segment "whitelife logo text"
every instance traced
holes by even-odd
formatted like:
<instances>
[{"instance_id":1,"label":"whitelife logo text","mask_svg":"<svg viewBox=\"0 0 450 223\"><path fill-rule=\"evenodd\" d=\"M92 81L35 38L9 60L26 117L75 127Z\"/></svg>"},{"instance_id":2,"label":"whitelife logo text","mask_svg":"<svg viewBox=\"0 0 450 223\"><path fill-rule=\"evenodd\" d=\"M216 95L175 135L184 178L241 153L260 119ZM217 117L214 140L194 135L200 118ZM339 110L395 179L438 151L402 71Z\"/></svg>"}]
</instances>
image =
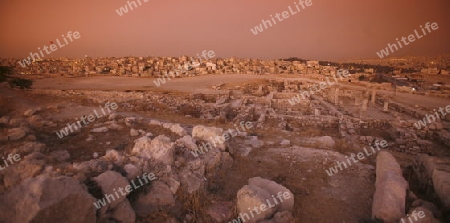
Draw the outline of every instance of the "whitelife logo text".
<instances>
[{"instance_id":1,"label":"whitelife logo text","mask_svg":"<svg viewBox=\"0 0 450 223\"><path fill-rule=\"evenodd\" d=\"M30 52L30 56L23 60L18 62L19 63L21 67L25 67L26 65L30 65L32 61L36 61L35 60L44 58L45 56L42 51L43 49L46 53L48 55L57 50L63 47L69 43L64 35L62 35L65 44L62 44L59 39L60 38L56 39L56 43L59 45L53 44L52 43L49 47L45 45L42 50L39 46L38 49L40 54ZM72 33L70 30L67 34L67 38L72 42L77 39L81 37L79 32L77 31Z\"/></svg>"}]
</instances>

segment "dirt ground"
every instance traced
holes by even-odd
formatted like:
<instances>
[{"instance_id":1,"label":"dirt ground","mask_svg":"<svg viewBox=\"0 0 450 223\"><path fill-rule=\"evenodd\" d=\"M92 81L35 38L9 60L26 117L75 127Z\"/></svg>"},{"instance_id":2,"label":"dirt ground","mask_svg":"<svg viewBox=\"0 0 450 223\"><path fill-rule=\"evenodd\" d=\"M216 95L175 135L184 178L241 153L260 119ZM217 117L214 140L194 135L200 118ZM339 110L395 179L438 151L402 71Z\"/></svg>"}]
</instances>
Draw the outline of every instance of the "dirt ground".
<instances>
[{"instance_id":1,"label":"dirt ground","mask_svg":"<svg viewBox=\"0 0 450 223\"><path fill-rule=\"evenodd\" d=\"M210 86L222 83L234 86L266 79L291 80L319 82L319 80L309 78L297 77L289 77L285 75L250 75L228 74L220 74L218 75L199 76L193 77L173 79L158 87L154 83L155 78L110 77L95 76L95 77L62 78L64 77L54 78L36 79L33 88L40 89L75 90L115 90L119 91L132 90L171 91L175 91L189 93L220 93L220 90L213 90ZM412 106L418 105L429 108L444 107L450 104L450 99L444 98L425 96L414 94L396 92L394 97L394 91L379 90L378 93L392 96L393 101L409 104ZM357 84L344 82L339 84L351 89L364 90L368 88Z\"/></svg>"},{"instance_id":2,"label":"dirt ground","mask_svg":"<svg viewBox=\"0 0 450 223\"><path fill-rule=\"evenodd\" d=\"M321 223L350 222L367 222L371 217L372 196L375 188L374 156L330 177L324 171L334 165L335 160L344 160L346 156L364 146L355 141L353 145L341 144L337 152L324 149L301 147L300 139L306 136L301 133L264 131L259 130L254 132L261 140L274 142L274 146L264 145L261 149L256 149L247 157L234 157L234 165L230 170L217 172L217 176L207 180L211 183L202 206L206 207L213 201L235 201L237 191L246 184L249 178L258 176L272 180L283 185L292 191L295 197L294 216L298 222L317 222ZM100 77L78 78L59 78L37 79L33 87L37 89L110 90L124 91L129 90L177 91L181 94L203 92L217 93L221 91L212 90L210 86L220 83L235 85L272 78L285 78L276 75L262 76L240 75L213 75L172 80L158 88L154 84L152 78ZM96 135L94 141L84 141L94 125L83 128L81 134L58 139L53 128L38 130L37 139L47 145L48 153L63 148L70 152L72 162L91 159L93 153L97 152L101 156L109 149L126 150L132 148L137 137L129 137L129 129L121 131L112 131L102 135ZM28 109L32 108L62 105L41 115L62 123L69 122L93 110L97 105L83 98L64 98L34 95L27 92L0 87L0 95L7 96L13 99L14 113L18 116ZM134 113L118 110L119 114L156 119L189 125L201 124L216 127L233 128L232 123L219 123L193 118L171 112L153 112L149 111ZM424 106L443 106L450 104L448 99L437 98L433 100L420 95L398 94L398 99L418 103ZM137 126L156 135L164 134L172 138L171 133L167 129L145 126ZM313 136L336 135L337 129L315 129ZM295 148L285 148L278 146L282 139L290 139ZM152 222L162 222L163 217L154 217ZM206 210L191 210L200 216ZM304 78L288 78L292 79L305 80Z\"/></svg>"},{"instance_id":3,"label":"dirt ground","mask_svg":"<svg viewBox=\"0 0 450 223\"><path fill-rule=\"evenodd\" d=\"M343 156L327 150L301 149L293 150L266 145L262 148L254 151L247 157L234 157L235 161L233 167L225 172L218 172L216 177L209 180L211 186L206 196L207 200L203 206L212 201L235 201L237 191L246 184L248 179L257 176L273 180L285 186L291 190L295 197L294 217L300 222L356 222L361 219L370 219L371 198L373 191L374 174L372 169L363 166L357 167L364 171L356 171L352 168L343 171L329 178L324 170L333 165L329 156ZM47 153L63 148L69 151L72 162L91 159L93 153L97 152L101 156L109 149L123 150L132 148L134 138L129 136L128 131L112 131L103 135L96 135L94 141L85 142L91 125L82 130L81 134L58 139L53 129L42 129L36 134L37 140L46 144L48 149ZM42 115L43 116L50 116L54 119L63 122L68 122L91 111L95 105L80 99L58 98L31 95L26 92L1 88L0 93L14 98L15 114L22 114L25 110L35 107L48 107L61 103L64 107ZM212 126L233 128L228 123L222 124L209 123L203 120L193 118L188 120L183 116L175 114L146 112L145 114L126 114L194 125L201 124ZM286 133L278 134L275 138L273 132L255 132L262 140L272 140L278 144L282 139L296 140L297 134ZM154 135L164 134L171 137L171 132L165 129L145 126L140 126L145 130L150 130ZM364 178L355 184L355 179ZM197 210L201 213L205 210Z\"/></svg>"}]
</instances>

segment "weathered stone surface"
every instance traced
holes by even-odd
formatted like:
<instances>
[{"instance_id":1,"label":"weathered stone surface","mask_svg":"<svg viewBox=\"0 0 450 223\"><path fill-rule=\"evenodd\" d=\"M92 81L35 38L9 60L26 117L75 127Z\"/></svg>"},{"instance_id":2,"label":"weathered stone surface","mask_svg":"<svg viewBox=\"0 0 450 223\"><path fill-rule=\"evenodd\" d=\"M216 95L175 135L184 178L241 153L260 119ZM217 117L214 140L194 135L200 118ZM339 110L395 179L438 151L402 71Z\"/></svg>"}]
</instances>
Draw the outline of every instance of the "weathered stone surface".
<instances>
[{"instance_id":1,"label":"weathered stone surface","mask_svg":"<svg viewBox=\"0 0 450 223\"><path fill-rule=\"evenodd\" d=\"M181 187L190 194L191 194L205 187L205 180L203 174L203 173L197 173L199 172L194 173L193 171L185 169L184 169L180 172L179 176L180 174ZM204 172L204 166L203 168L203 172Z\"/></svg>"},{"instance_id":2,"label":"weathered stone surface","mask_svg":"<svg viewBox=\"0 0 450 223\"><path fill-rule=\"evenodd\" d=\"M37 111L36 109L30 109L24 112L24 116L30 116L34 115Z\"/></svg>"},{"instance_id":3,"label":"weathered stone surface","mask_svg":"<svg viewBox=\"0 0 450 223\"><path fill-rule=\"evenodd\" d=\"M26 143L18 148L19 152L23 154L28 154L34 152L40 152L46 148L46 145L42 143L34 142L26 142Z\"/></svg>"},{"instance_id":4,"label":"weathered stone surface","mask_svg":"<svg viewBox=\"0 0 450 223\"><path fill-rule=\"evenodd\" d=\"M42 125L43 127L45 123L43 118L41 116L37 115L34 115L32 116L27 120L31 127L32 126L34 128L42 128Z\"/></svg>"},{"instance_id":5,"label":"weathered stone surface","mask_svg":"<svg viewBox=\"0 0 450 223\"><path fill-rule=\"evenodd\" d=\"M126 126L130 126L135 123L136 123L136 118L134 117L126 117L125 120L125 124Z\"/></svg>"},{"instance_id":6,"label":"weathered stone surface","mask_svg":"<svg viewBox=\"0 0 450 223\"><path fill-rule=\"evenodd\" d=\"M10 117L6 116L2 116L0 119L0 124L5 124L3 125L9 124Z\"/></svg>"},{"instance_id":7,"label":"weathered stone surface","mask_svg":"<svg viewBox=\"0 0 450 223\"><path fill-rule=\"evenodd\" d=\"M90 132L97 133L103 133L108 131L109 130L108 127L98 127L100 128L95 128L90 130Z\"/></svg>"},{"instance_id":8,"label":"weathered stone surface","mask_svg":"<svg viewBox=\"0 0 450 223\"><path fill-rule=\"evenodd\" d=\"M252 148L257 149L261 148L264 144L264 142L260 140L258 140L256 136L255 138L252 137L251 139L247 140L246 139L244 143L247 145L250 145Z\"/></svg>"},{"instance_id":9,"label":"weathered stone surface","mask_svg":"<svg viewBox=\"0 0 450 223\"><path fill-rule=\"evenodd\" d=\"M119 166L122 166L125 160L125 157L121 155L120 154L117 150L107 150L105 155L104 158L110 162L115 164Z\"/></svg>"},{"instance_id":10,"label":"weathered stone surface","mask_svg":"<svg viewBox=\"0 0 450 223\"><path fill-rule=\"evenodd\" d=\"M163 179L160 180L166 183L169 187L172 192L172 194L174 194L175 195L179 188L181 184L180 182L175 179L171 177L167 177Z\"/></svg>"},{"instance_id":11,"label":"weathered stone surface","mask_svg":"<svg viewBox=\"0 0 450 223\"><path fill-rule=\"evenodd\" d=\"M133 148L131 153L134 154L138 154L140 155L144 149L150 147L151 141L152 141L150 137L146 136L144 136L134 140L135 144Z\"/></svg>"},{"instance_id":12,"label":"weathered stone surface","mask_svg":"<svg viewBox=\"0 0 450 223\"><path fill-rule=\"evenodd\" d=\"M218 223L221 222L225 222L233 217L233 203L231 202L214 202L213 200L213 203L208 209L206 212L213 220L213 221Z\"/></svg>"},{"instance_id":13,"label":"weathered stone surface","mask_svg":"<svg viewBox=\"0 0 450 223\"><path fill-rule=\"evenodd\" d=\"M277 223L295 223L295 219L293 217L292 213L287 211L283 211L285 212L280 212L276 213L273 219L274 222Z\"/></svg>"},{"instance_id":14,"label":"weathered stone surface","mask_svg":"<svg viewBox=\"0 0 450 223\"><path fill-rule=\"evenodd\" d=\"M104 194L113 195L115 199L115 200L110 203L107 203L106 206L102 207L102 213L105 213L107 209L114 208L120 203L124 200L126 199L126 195L124 196L120 195L119 197L115 196L114 195L116 191L118 191L120 187L123 188L130 184L128 180L120 174L116 172L112 171L107 171L92 179L96 181L99 186L102 190L102 194ZM123 193L129 194L125 189Z\"/></svg>"},{"instance_id":15,"label":"weathered stone surface","mask_svg":"<svg viewBox=\"0 0 450 223\"><path fill-rule=\"evenodd\" d=\"M112 212L112 214L108 217L116 220L116 222L125 223L135 223L136 221L136 215L130 203L126 198L125 200L124 200L116 206L116 207Z\"/></svg>"},{"instance_id":16,"label":"weathered stone surface","mask_svg":"<svg viewBox=\"0 0 450 223\"><path fill-rule=\"evenodd\" d=\"M93 204L95 200L86 190L85 186L80 184L76 179L64 177L54 178L43 176L27 179L20 186L16 187L0 198L0 222L16 223L41 222L57 222L80 223L78 222L92 223L96 222L95 208Z\"/></svg>"},{"instance_id":17,"label":"weathered stone surface","mask_svg":"<svg viewBox=\"0 0 450 223\"><path fill-rule=\"evenodd\" d=\"M284 199L284 198L285 197L281 196L282 201L277 208L278 211L292 211L294 206L294 196L290 190L285 187L281 185L276 183L276 182L261 178L262 177L253 177L255 178L250 178L248 181L250 186L251 185L257 186L265 190L275 197L279 196L280 194L282 195L287 192L289 194L289 198L288 199Z\"/></svg>"},{"instance_id":18,"label":"weathered stone surface","mask_svg":"<svg viewBox=\"0 0 450 223\"><path fill-rule=\"evenodd\" d=\"M20 128L12 128L14 129L9 129L7 135L9 140L17 140L21 139L26 135L26 131L24 129Z\"/></svg>"},{"instance_id":19,"label":"weathered stone surface","mask_svg":"<svg viewBox=\"0 0 450 223\"><path fill-rule=\"evenodd\" d=\"M214 145L214 143L218 149L225 150L226 148L225 141L223 135L223 129L219 128L211 127L207 127L202 125L198 125L193 128L192 133L192 137L197 140L202 140L210 143Z\"/></svg>"},{"instance_id":20,"label":"weathered stone surface","mask_svg":"<svg viewBox=\"0 0 450 223\"><path fill-rule=\"evenodd\" d=\"M197 146L194 139L190 136L188 135L186 135L181 138L176 141L178 141L184 145L184 146L190 150L196 150L197 148Z\"/></svg>"},{"instance_id":21,"label":"weathered stone surface","mask_svg":"<svg viewBox=\"0 0 450 223\"><path fill-rule=\"evenodd\" d=\"M139 131L135 129L131 128L133 129L130 129L130 135L131 137L135 137L139 135Z\"/></svg>"},{"instance_id":22,"label":"weathered stone surface","mask_svg":"<svg viewBox=\"0 0 450 223\"><path fill-rule=\"evenodd\" d=\"M187 135L187 131L182 127L181 126L180 124L173 124L170 128L170 130L176 134L180 135L178 136L183 136Z\"/></svg>"},{"instance_id":23,"label":"weathered stone surface","mask_svg":"<svg viewBox=\"0 0 450 223\"><path fill-rule=\"evenodd\" d=\"M388 223L391 222L398 222L405 214L406 191L409 185L403 177L401 169L395 158L390 153L383 151L378 153L376 165L376 189L373 200L372 211L372 218L379 218Z\"/></svg>"},{"instance_id":24,"label":"weathered stone surface","mask_svg":"<svg viewBox=\"0 0 450 223\"><path fill-rule=\"evenodd\" d=\"M215 148L213 148L207 153L201 157L204 161L205 165L205 173L207 177L210 177L215 175L219 169L221 161L221 153L219 149Z\"/></svg>"},{"instance_id":25,"label":"weathered stone surface","mask_svg":"<svg viewBox=\"0 0 450 223\"><path fill-rule=\"evenodd\" d=\"M152 119L152 120L149 121L149 125L155 125L162 126L163 124L163 123L157 120Z\"/></svg>"},{"instance_id":26,"label":"weathered stone surface","mask_svg":"<svg viewBox=\"0 0 450 223\"><path fill-rule=\"evenodd\" d=\"M50 153L50 157L51 156L57 160L57 161L62 162L66 161L66 160L70 159L70 153L66 150L55 150L57 151L53 151Z\"/></svg>"},{"instance_id":27,"label":"weathered stone surface","mask_svg":"<svg viewBox=\"0 0 450 223\"><path fill-rule=\"evenodd\" d=\"M450 172L448 172L441 170L437 169L433 171L432 178L434 188L437 195L440 199L444 206L450 209Z\"/></svg>"},{"instance_id":28,"label":"weathered stone surface","mask_svg":"<svg viewBox=\"0 0 450 223\"><path fill-rule=\"evenodd\" d=\"M411 222L416 223L440 223L440 221L434 218L433 214L431 211L424 207L417 207L412 209L411 209L408 214L408 215L405 216L398 222L403 223L403 222L407 223Z\"/></svg>"},{"instance_id":29,"label":"weathered stone surface","mask_svg":"<svg viewBox=\"0 0 450 223\"><path fill-rule=\"evenodd\" d=\"M290 140L282 140L280 143L281 146L289 146L291 144Z\"/></svg>"},{"instance_id":30,"label":"weathered stone surface","mask_svg":"<svg viewBox=\"0 0 450 223\"><path fill-rule=\"evenodd\" d=\"M25 119L21 118L13 118L9 120L9 124L10 126L17 127L24 123L26 123Z\"/></svg>"},{"instance_id":31,"label":"weathered stone surface","mask_svg":"<svg viewBox=\"0 0 450 223\"><path fill-rule=\"evenodd\" d=\"M20 184L24 180L29 178L34 177L41 173L46 162L45 159L46 158L43 154L39 153L33 153L29 155L21 158L18 163L16 163L5 168L4 173L4 186L7 188Z\"/></svg>"},{"instance_id":32,"label":"weathered stone surface","mask_svg":"<svg viewBox=\"0 0 450 223\"><path fill-rule=\"evenodd\" d=\"M260 221L259 223L295 223L295 219L293 217L292 213L288 211L283 211L285 212L277 212L272 219Z\"/></svg>"},{"instance_id":33,"label":"weathered stone surface","mask_svg":"<svg viewBox=\"0 0 450 223\"><path fill-rule=\"evenodd\" d=\"M328 149L332 149L335 145L335 141L332 137L328 136L322 136L320 137L316 137L313 139L317 142L318 146Z\"/></svg>"},{"instance_id":34,"label":"weathered stone surface","mask_svg":"<svg viewBox=\"0 0 450 223\"><path fill-rule=\"evenodd\" d=\"M416 173L420 182L422 182L422 186L429 187L433 187L435 192L437 196L441 201L445 209L450 210L450 183L449 179L450 171L450 158L446 157L438 157L422 154L418 156L414 166L415 173Z\"/></svg>"},{"instance_id":35,"label":"weathered stone surface","mask_svg":"<svg viewBox=\"0 0 450 223\"><path fill-rule=\"evenodd\" d=\"M268 201L272 200L270 193L263 189L257 186L250 185L246 185L240 189L237 193L237 212L241 214L238 216L246 222L255 223L261 220L266 219L276 212L276 208L273 203L268 204ZM266 206L267 210L263 211L259 214L254 213L254 217L251 216L249 209L251 210L255 207L261 208L262 204Z\"/></svg>"},{"instance_id":36,"label":"weathered stone surface","mask_svg":"<svg viewBox=\"0 0 450 223\"><path fill-rule=\"evenodd\" d=\"M124 126L119 124L115 122L112 122L108 127L109 129L116 130L121 130L125 127Z\"/></svg>"},{"instance_id":37,"label":"weathered stone surface","mask_svg":"<svg viewBox=\"0 0 450 223\"><path fill-rule=\"evenodd\" d=\"M140 171L135 165L131 164L126 164L124 167L125 172L126 170L127 175L127 179L130 180L137 178L138 175L140 175Z\"/></svg>"},{"instance_id":38,"label":"weathered stone surface","mask_svg":"<svg viewBox=\"0 0 450 223\"><path fill-rule=\"evenodd\" d=\"M158 162L168 165L174 165L174 144L167 136L161 135L156 137L152 140L146 136L140 138L135 141L135 145L132 151L133 154L136 154L146 159L153 159Z\"/></svg>"},{"instance_id":39,"label":"weathered stone surface","mask_svg":"<svg viewBox=\"0 0 450 223\"><path fill-rule=\"evenodd\" d=\"M234 161L233 159L228 152L222 152L221 159L221 168L226 169L228 169L232 167L233 165L233 161Z\"/></svg>"},{"instance_id":40,"label":"weathered stone surface","mask_svg":"<svg viewBox=\"0 0 450 223\"><path fill-rule=\"evenodd\" d=\"M151 213L159 210L159 208L167 206L175 206L175 200L169 187L165 183L158 181L152 183L150 191L146 194L140 194L137 200L133 205L134 209L139 215L144 216Z\"/></svg>"}]
</instances>

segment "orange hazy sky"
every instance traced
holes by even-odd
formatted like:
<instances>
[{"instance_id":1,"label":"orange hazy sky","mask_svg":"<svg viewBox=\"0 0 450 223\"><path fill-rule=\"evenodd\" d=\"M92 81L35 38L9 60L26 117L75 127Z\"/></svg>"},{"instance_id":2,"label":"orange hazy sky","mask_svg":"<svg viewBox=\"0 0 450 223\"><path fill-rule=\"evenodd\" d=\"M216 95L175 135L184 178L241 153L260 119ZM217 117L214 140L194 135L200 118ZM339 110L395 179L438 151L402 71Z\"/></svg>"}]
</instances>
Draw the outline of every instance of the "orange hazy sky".
<instances>
[{"instance_id":1,"label":"orange hazy sky","mask_svg":"<svg viewBox=\"0 0 450 223\"><path fill-rule=\"evenodd\" d=\"M308 59L333 60L365 58L377 58L376 52L386 47L388 43L396 43L395 39L412 34L427 22L437 22L440 28L394 52L391 56L416 55L433 55L450 52L450 0L376 0L312 0L312 5L256 35L249 30L260 24L262 19L269 20L270 16L287 11L289 6L296 8L293 0L231 0L225 1L209 0L140 0L142 5L119 17L116 10L128 3L124 0L0 0L0 57L24 58L53 41L70 31L78 31L82 37L45 57L82 57L86 54L93 57L104 56L170 56L189 55L194 56L204 50L213 50L217 57L274 58L298 57Z\"/></svg>"}]
</instances>

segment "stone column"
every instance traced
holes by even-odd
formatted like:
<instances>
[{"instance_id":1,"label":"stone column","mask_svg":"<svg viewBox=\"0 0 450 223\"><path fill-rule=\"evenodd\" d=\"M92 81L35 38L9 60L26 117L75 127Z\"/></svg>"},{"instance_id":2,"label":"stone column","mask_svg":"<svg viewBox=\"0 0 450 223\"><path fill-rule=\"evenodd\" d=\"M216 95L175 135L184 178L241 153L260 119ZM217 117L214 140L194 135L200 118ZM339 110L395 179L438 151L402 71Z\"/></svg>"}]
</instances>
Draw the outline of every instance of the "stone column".
<instances>
[{"instance_id":1,"label":"stone column","mask_svg":"<svg viewBox=\"0 0 450 223\"><path fill-rule=\"evenodd\" d=\"M364 99L362 105L360 113L360 120L362 120L365 116L367 110L368 100L369 99Z\"/></svg>"},{"instance_id":2,"label":"stone column","mask_svg":"<svg viewBox=\"0 0 450 223\"><path fill-rule=\"evenodd\" d=\"M389 111L389 107L387 106L389 106L389 102L388 101L384 101L383 112L388 112Z\"/></svg>"},{"instance_id":3,"label":"stone column","mask_svg":"<svg viewBox=\"0 0 450 223\"><path fill-rule=\"evenodd\" d=\"M339 104L339 88L335 88L334 97L334 104L337 105Z\"/></svg>"},{"instance_id":4,"label":"stone column","mask_svg":"<svg viewBox=\"0 0 450 223\"><path fill-rule=\"evenodd\" d=\"M372 90L371 99L371 105L374 106L376 102L376 90Z\"/></svg>"}]
</instances>

